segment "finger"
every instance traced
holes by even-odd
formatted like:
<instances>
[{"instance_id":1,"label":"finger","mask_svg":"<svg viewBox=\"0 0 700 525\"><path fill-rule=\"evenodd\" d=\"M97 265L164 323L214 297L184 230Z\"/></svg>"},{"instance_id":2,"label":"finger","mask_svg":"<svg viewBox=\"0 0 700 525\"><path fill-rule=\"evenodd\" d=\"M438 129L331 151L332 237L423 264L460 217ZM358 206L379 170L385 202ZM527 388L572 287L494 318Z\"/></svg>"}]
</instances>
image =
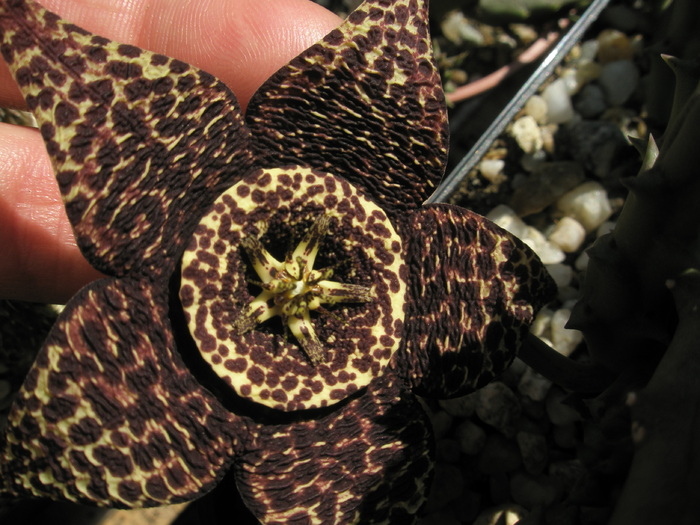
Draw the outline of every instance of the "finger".
<instances>
[{"instance_id":1,"label":"finger","mask_svg":"<svg viewBox=\"0 0 700 525\"><path fill-rule=\"evenodd\" d=\"M89 265L78 250L67 218L44 144L37 130L0 123L0 245L2 249L0 256L0 297L55 303L63 303L85 283L101 275Z\"/></svg>"},{"instance_id":2,"label":"finger","mask_svg":"<svg viewBox=\"0 0 700 525\"><path fill-rule=\"evenodd\" d=\"M338 25L340 21L336 15L308 0L106 0L88 3L77 0L43 0L42 5L87 30L119 42L128 43L180 59L217 76L233 90L243 108L258 86L280 67ZM0 69L0 105L19 107L24 103L4 63Z\"/></svg>"},{"instance_id":3,"label":"finger","mask_svg":"<svg viewBox=\"0 0 700 525\"><path fill-rule=\"evenodd\" d=\"M338 18L306 0L184 0L174 3L163 0L147 0L137 3L121 0L110 0L87 7L76 0L44 0L47 6L89 30L177 57L217 74L245 101L266 77L337 24ZM5 249L0 261L0 297L49 302L64 302L83 285L99 276L82 257L77 248L63 208L50 164L39 135L32 130L1 125L0 130L0 243ZM20 105L19 95L3 62L0 74L0 103Z\"/></svg>"}]
</instances>

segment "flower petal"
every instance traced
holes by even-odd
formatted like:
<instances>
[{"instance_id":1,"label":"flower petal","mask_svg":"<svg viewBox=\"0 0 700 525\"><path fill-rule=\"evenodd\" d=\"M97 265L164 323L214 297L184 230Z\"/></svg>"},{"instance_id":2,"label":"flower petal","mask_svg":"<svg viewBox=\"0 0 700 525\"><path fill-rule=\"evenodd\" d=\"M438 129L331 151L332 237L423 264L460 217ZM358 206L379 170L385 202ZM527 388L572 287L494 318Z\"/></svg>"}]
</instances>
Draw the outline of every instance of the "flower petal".
<instances>
[{"instance_id":1,"label":"flower petal","mask_svg":"<svg viewBox=\"0 0 700 525\"><path fill-rule=\"evenodd\" d=\"M93 35L65 21L30 0L9 0L0 6L0 48L39 123L80 248L94 267L108 274L117 276L139 271L155 276L169 276L189 233L199 220L195 210L208 203L231 182L236 170L248 166L247 136L239 106L227 87L211 75L179 61Z\"/></svg>"},{"instance_id":2,"label":"flower petal","mask_svg":"<svg viewBox=\"0 0 700 525\"><path fill-rule=\"evenodd\" d=\"M168 320L166 298L155 294L151 287L137 282L101 280L83 289L62 313L29 374L10 413L7 433L0 440L0 472L3 493L18 496L40 496L105 506L128 507L151 506L192 499L211 489L225 472L233 457L233 449L237 440L236 419L208 392L199 385L173 350L173 339Z\"/></svg>"},{"instance_id":3,"label":"flower petal","mask_svg":"<svg viewBox=\"0 0 700 525\"><path fill-rule=\"evenodd\" d=\"M407 262L409 269L408 308L405 321L406 332L403 347L396 355L403 361L399 363L415 390L425 395L442 398L464 394L487 383L510 364L537 311L553 296L555 285L537 256L521 241L483 217L467 210L448 205L430 205L411 216L408 231L415 232L408 249Z\"/></svg>"},{"instance_id":4,"label":"flower petal","mask_svg":"<svg viewBox=\"0 0 700 525\"><path fill-rule=\"evenodd\" d=\"M392 218L416 208L430 195L443 174L447 151L447 115L439 75L431 53L426 1L421 0L367 0L338 28L294 59L261 87L251 101L245 118L255 137L256 154L265 167L277 167L289 164L303 164L345 178L355 185L365 188Z\"/></svg>"},{"instance_id":5,"label":"flower petal","mask_svg":"<svg viewBox=\"0 0 700 525\"><path fill-rule=\"evenodd\" d=\"M327 415L288 425L260 425L252 428L253 442L236 463L235 472L239 490L248 508L265 524L312 523L409 523L424 501L433 466L430 424L423 410L413 395L390 384L381 386L377 380L362 395L352 400L343 407Z\"/></svg>"}]
</instances>

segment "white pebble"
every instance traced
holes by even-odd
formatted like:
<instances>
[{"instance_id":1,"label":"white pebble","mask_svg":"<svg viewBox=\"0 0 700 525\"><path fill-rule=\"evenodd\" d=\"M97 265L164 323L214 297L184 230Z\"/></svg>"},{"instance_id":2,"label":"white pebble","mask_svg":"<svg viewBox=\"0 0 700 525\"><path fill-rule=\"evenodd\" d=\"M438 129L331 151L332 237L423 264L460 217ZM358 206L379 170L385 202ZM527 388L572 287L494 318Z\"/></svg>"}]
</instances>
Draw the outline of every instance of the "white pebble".
<instances>
[{"instance_id":1,"label":"white pebble","mask_svg":"<svg viewBox=\"0 0 700 525\"><path fill-rule=\"evenodd\" d=\"M557 79L545 88L542 95L547 104L548 110L548 121L551 123L564 123L570 121L574 116L574 111L566 84L562 79Z\"/></svg>"},{"instance_id":2,"label":"white pebble","mask_svg":"<svg viewBox=\"0 0 700 525\"><path fill-rule=\"evenodd\" d=\"M553 264L561 262L565 259L565 255L563 251L548 241L544 235L540 231L533 227L528 226L521 238L539 257L544 264Z\"/></svg>"},{"instance_id":3,"label":"white pebble","mask_svg":"<svg viewBox=\"0 0 700 525\"><path fill-rule=\"evenodd\" d=\"M548 308L542 308L538 313L535 319L530 328L530 332L537 337L541 337L547 335L549 332L552 317L555 312Z\"/></svg>"},{"instance_id":4,"label":"white pebble","mask_svg":"<svg viewBox=\"0 0 700 525\"><path fill-rule=\"evenodd\" d=\"M583 42L580 46L580 53L578 61L587 60L591 61L595 59L597 55L599 48L599 42L596 40L588 40Z\"/></svg>"},{"instance_id":5,"label":"white pebble","mask_svg":"<svg viewBox=\"0 0 700 525\"><path fill-rule=\"evenodd\" d=\"M612 215L612 209L608 200L605 188L597 182L593 181L589 181L573 189L560 197L557 202L557 208L565 215L573 218L583 225L587 232L593 231L606 221Z\"/></svg>"},{"instance_id":6,"label":"white pebble","mask_svg":"<svg viewBox=\"0 0 700 525\"><path fill-rule=\"evenodd\" d=\"M585 228L576 219L569 217L563 217L555 226L551 233L549 234L548 239L552 244L558 247L566 253L572 253L578 251L585 239L586 233Z\"/></svg>"},{"instance_id":7,"label":"white pebble","mask_svg":"<svg viewBox=\"0 0 700 525\"><path fill-rule=\"evenodd\" d=\"M567 89L567 93L571 96L575 95L581 88L583 84L582 85L581 79L576 69L572 68L568 68L561 72L560 78L564 81L564 83Z\"/></svg>"},{"instance_id":8,"label":"white pebble","mask_svg":"<svg viewBox=\"0 0 700 525\"><path fill-rule=\"evenodd\" d=\"M580 331L566 328L565 326L569 319L571 312L568 308L561 308L554 313L551 323L551 336L553 348L563 355L568 357L573 352L583 339L583 335Z\"/></svg>"},{"instance_id":9,"label":"white pebble","mask_svg":"<svg viewBox=\"0 0 700 525\"><path fill-rule=\"evenodd\" d=\"M618 60L604 65L601 71L598 81L605 94L607 103L612 106L618 106L623 105L636 90L639 80L639 72L635 64L630 60Z\"/></svg>"},{"instance_id":10,"label":"white pebble","mask_svg":"<svg viewBox=\"0 0 700 525\"><path fill-rule=\"evenodd\" d=\"M503 178L502 172L505 165L505 161L501 159L484 159L479 164L479 169L482 176L491 182L500 182Z\"/></svg>"},{"instance_id":11,"label":"white pebble","mask_svg":"<svg viewBox=\"0 0 700 525\"><path fill-rule=\"evenodd\" d=\"M526 153L531 154L542 149L543 143L542 134L536 121L531 115L526 115L514 121L510 132L522 150Z\"/></svg>"},{"instance_id":12,"label":"white pebble","mask_svg":"<svg viewBox=\"0 0 700 525\"><path fill-rule=\"evenodd\" d=\"M517 237L522 238L527 231L527 224L519 218L515 212L508 206L501 204L493 209L485 216L499 226Z\"/></svg>"},{"instance_id":13,"label":"white pebble","mask_svg":"<svg viewBox=\"0 0 700 525\"><path fill-rule=\"evenodd\" d=\"M533 95L527 102L524 107L525 113L535 119L538 124L543 125L548 123L548 109L547 102L540 95Z\"/></svg>"},{"instance_id":14,"label":"white pebble","mask_svg":"<svg viewBox=\"0 0 700 525\"><path fill-rule=\"evenodd\" d=\"M562 288L567 286L571 283L573 276L573 270L571 266L564 264L559 263L553 264L546 265L547 270L550 275L553 279L558 288Z\"/></svg>"}]
</instances>

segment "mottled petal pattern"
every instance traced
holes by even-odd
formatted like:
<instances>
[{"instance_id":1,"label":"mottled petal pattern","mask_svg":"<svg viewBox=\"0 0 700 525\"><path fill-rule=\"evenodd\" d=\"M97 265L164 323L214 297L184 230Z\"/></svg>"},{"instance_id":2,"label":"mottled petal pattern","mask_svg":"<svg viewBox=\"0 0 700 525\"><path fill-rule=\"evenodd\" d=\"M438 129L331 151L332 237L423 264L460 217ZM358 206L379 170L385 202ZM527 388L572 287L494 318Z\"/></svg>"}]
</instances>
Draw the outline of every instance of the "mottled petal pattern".
<instances>
[{"instance_id":1,"label":"mottled petal pattern","mask_svg":"<svg viewBox=\"0 0 700 525\"><path fill-rule=\"evenodd\" d=\"M329 406L346 398L380 375L399 346L403 331L406 268L402 256L404 250L401 240L380 208L339 177L302 167L257 171L223 193L200 223L183 257L180 297L190 329L204 359L241 396L276 409L287 411ZM302 239L320 217L328 217L328 234L323 236L314 259L318 269L333 269L332 278L346 285L368 286L372 298L366 302L328 305L323 296L335 292L324 280L318 283L319 293L309 300L323 302L330 310L303 317L304 328L313 333L320 346L321 362L313 363L306 354L293 325L288 335L278 319L258 325L256 321L245 332L237 329L241 318L247 316L266 321L272 315L286 315L278 309L287 292L276 294L266 290L256 298L261 286L249 282L284 269L263 270L268 264L257 259L260 274L246 269L251 266L250 255L240 246L245 239L258 239L261 244L277 252L280 259Z\"/></svg>"},{"instance_id":2,"label":"mottled petal pattern","mask_svg":"<svg viewBox=\"0 0 700 525\"><path fill-rule=\"evenodd\" d=\"M344 177L354 185L365 188L393 218L419 206L431 193L443 175L447 150L447 119L443 93L438 72L433 60L428 27L427 2L419 0L368 0L355 10L340 27L300 55L270 78L251 100L246 118L255 138L254 145L257 157L270 166L299 163Z\"/></svg>"},{"instance_id":3,"label":"mottled petal pattern","mask_svg":"<svg viewBox=\"0 0 700 525\"><path fill-rule=\"evenodd\" d=\"M106 506L134 507L159 505L192 499L211 489L228 468L237 442L236 417L227 411L191 375L173 349L173 341L167 314L166 297L148 286L124 279L117 281L103 280L83 289L61 315L29 374L10 413L7 433L0 445L0 471L4 493L19 496L35 495Z\"/></svg>"},{"instance_id":4,"label":"mottled petal pattern","mask_svg":"<svg viewBox=\"0 0 700 525\"><path fill-rule=\"evenodd\" d=\"M432 451L433 447L430 423L421 406L411 393L382 378L371 385L365 393L334 412L290 425L267 425L251 426L251 434L244 444L248 449L236 463L235 470L239 490L248 507L266 524L313 524L382 523L410 524L425 498L433 467Z\"/></svg>"},{"instance_id":5,"label":"mottled petal pattern","mask_svg":"<svg viewBox=\"0 0 700 525\"><path fill-rule=\"evenodd\" d=\"M171 273L189 233L198 221L197 212L231 182L232 174L244 172L249 163L248 136L238 104L228 89L211 75L179 61L93 35L57 17L30 0L8 0L0 4L1 51L39 123L80 248L94 267L116 277L134 272L163 277Z\"/></svg>"},{"instance_id":6,"label":"mottled petal pattern","mask_svg":"<svg viewBox=\"0 0 700 525\"><path fill-rule=\"evenodd\" d=\"M409 267L409 296L404 347L396 354L416 392L433 397L445 398L462 394L485 385L510 364L536 313L555 293L555 285L537 256L524 243L483 217L463 209L448 205L430 205L411 216L410 224L413 235L408 248L407 263Z\"/></svg>"}]
</instances>

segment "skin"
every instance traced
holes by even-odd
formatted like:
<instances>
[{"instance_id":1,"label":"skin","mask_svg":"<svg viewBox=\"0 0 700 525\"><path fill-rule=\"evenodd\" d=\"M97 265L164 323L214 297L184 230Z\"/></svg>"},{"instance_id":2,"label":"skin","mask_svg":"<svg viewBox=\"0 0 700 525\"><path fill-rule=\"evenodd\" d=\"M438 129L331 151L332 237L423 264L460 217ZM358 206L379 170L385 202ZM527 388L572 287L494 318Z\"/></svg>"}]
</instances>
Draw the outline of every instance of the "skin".
<instances>
[{"instance_id":1,"label":"skin","mask_svg":"<svg viewBox=\"0 0 700 525\"><path fill-rule=\"evenodd\" d=\"M275 71L338 25L340 21L337 16L307 0L42 0L44 6L85 29L117 41L131 44L183 60L217 76L231 88L244 108L255 90ZM101 276L85 260L78 249L64 210L48 156L40 136L35 130L0 123L0 285L0 298L64 304L80 287ZM24 108L23 100L5 64L0 59L0 106Z\"/></svg>"}]
</instances>

